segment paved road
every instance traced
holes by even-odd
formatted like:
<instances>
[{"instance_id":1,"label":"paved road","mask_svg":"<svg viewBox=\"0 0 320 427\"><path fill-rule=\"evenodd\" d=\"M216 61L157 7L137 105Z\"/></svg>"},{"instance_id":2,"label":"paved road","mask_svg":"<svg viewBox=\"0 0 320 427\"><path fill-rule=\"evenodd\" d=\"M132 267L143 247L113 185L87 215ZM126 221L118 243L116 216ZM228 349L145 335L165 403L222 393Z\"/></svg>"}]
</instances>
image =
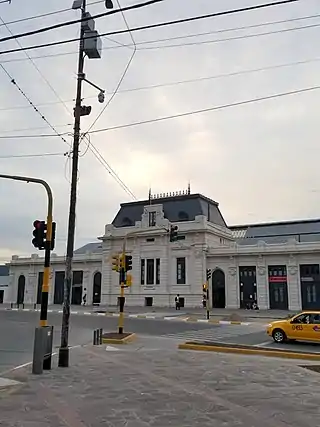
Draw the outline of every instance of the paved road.
<instances>
[{"instance_id":1,"label":"paved road","mask_svg":"<svg viewBox=\"0 0 320 427\"><path fill-rule=\"evenodd\" d=\"M21 364L29 362L32 358L33 346L34 328L38 325L39 313L29 312L0 311L0 374L5 371ZM135 319L125 319L125 330L142 334L156 336L160 336L171 335L172 338L178 339L175 334L188 334L202 332L206 330L218 335L222 327L215 325L175 321ZM117 318L98 316L79 316L75 315L71 317L70 337L69 344L74 345L87 343L92 341L92 331L96 328L101 327L105 330L117 330ZM55 313L49 314L49 324L54 325L54 345L57 349L59 345L61 321L61 314ZM223 327L223 330L226 332L235 326Z\"/></svg>"}]
</instances>

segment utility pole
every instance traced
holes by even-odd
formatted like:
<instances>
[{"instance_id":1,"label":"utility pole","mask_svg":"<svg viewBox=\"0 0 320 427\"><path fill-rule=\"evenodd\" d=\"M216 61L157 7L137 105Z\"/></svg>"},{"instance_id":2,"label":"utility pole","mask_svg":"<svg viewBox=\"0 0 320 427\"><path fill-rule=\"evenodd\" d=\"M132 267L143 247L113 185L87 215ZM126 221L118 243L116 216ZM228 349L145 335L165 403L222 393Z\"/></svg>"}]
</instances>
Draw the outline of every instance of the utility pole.
<instances>
[{"instance_id":1,"label":"utility pole","mask_svg":"<svg viewBox=\"0 0 320 427\"><path fill-rule=\"evenodd\" d=\"M69 350L68 341L69 329L70 307L70 298L72 282L72 263L74 250L75 228L76 211L77 191L78 170L79 156L80 129L82 85L82 78L84 67L84 30L81 24L80 36L78 64L77 89L74 113L74 135L72 153L72 170L69 213L67 243L66 264L64 284L63 319L62 318L61 343L59 350L59 359L58 363L59 367L69 367ZM85 18L86 8L86 0L83 0L81 16L81 20Z\"/></svg>"},{"instance_id":2,"label":"utility pole","mask_svg":"<svg viewBox=\"0 0 320 427\"><path fill-rule=\"evenodd\" d=\"M72 153L72 169L70 199L67 240L66 263L64 285L64 293L63 310L61 334L61 344L60 342L58 365L60 367L69 367L69 345L68 347L69 335L70 301L72 282L72 264L74 252L75 228L77 193L78 170L79 156L80 132L80 124L81 116L90 114L91 107L81 105L82 99L82 82L85 81L101 91L98 96L99 102L104 102L104 91L90 81L86 79L84 72L84 63L85 53L90 58L101 58L101 46L98 45L99 35L94 29L94 21L86 11L86 0L74 0L72 9L81 9L81 22L78 63L77 86L76 99L74 111L74 133ZM95 42L92 38L88 38L87 43L85 39L86 33L94 33L96 37ZM105 2L106 8L113 8L113 3L109 0Z\"/></svg>"}]
</instances>

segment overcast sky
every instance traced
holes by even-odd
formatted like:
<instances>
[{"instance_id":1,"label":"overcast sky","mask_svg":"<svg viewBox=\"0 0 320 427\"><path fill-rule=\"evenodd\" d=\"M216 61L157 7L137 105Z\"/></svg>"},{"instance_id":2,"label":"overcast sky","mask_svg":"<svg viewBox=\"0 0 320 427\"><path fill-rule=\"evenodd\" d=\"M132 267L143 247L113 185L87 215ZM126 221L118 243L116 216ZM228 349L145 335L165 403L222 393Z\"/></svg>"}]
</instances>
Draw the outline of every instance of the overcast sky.
<instances>
[{"instance_id":1,"label":"overcast sky","mask_svg":"<svg viewBox=\"0 0 320 427\"><path fill-rule=\"evenodd\" d=\"M154 123L91 134L90 140L138 199L147 199L149 186L154 193L186 189L190 180L192 193L199 192L217 201L227 223L231 225L247 223L319 217L320 176L319 117L319 91L313 91ZM319 14L319 0L302 0L292 4L133 33L138 49L117 94L92 129L100 129L223 105L319 85L320 61L317 41L320 34L320 16L296 21L291 20ZM70 181L70 160L62 154L70 148L58 137L4 138L15 135L53 134L52 130L30 106L5 73L0 68L0 173L35 176L48 180L54 192L54 214L57 225L57 252L65 254L65 248ZM66 45L27 51L31 57L47 56L33 60L42 76L23 52L0 55L0 61L25 93L58 132L72 132L72 112L76 86L77 42ZM85 140L81 145L77 212L76 247L85 244L103 233L105 224L110 223L117 212L120 203L133 200L88 149ZM46 201L44 190L34 185L0 180L1 215L0 228L0 262L9 260L12 254L28 254L36 252L31 243L34 219L45 219ZM132 27L265 3L270 0L167 0L162 3L126 13L128 24ZM132 54L132 49L103 38L103 59L86 59L85 67L86 77L106 90L109 97L115 89ZM12 5L0 4L0 17L6 22L72 7L72 0L12 0ZM79 11L69 11L9 25L9 29L15 34L79 17ZM79 24L18 40L24 46L78 37ZM84 83L84 104L92 106L91 116L82 119L82 132L87 129L104 106L97 101L97 90ZM127 28L120 13L96 20L96 29L101 33ZM61 152L61 155L39 158L2 158L8 156ZM261 36L233 39L237 37L295 28L303 26L312 27ZM138 43L206 32L210 34L153 43ZM103 2L87 7L91 14L105 12ZM133 44L129 34L112 37L122 44ZM19 47L15 40L1 43L1 50ZM234 29L284 20L288 22L238 30ZM121 0L122 7L134 4L140 0ZM5 26L0 26L0 38L10 34ZM158 88L125 91L154 85ZM72 137L66 134L66 141L71 143ZM187 79L196 81L176 84ZM171 44L176 47L160 48Z\"/></svg>"}]
</instances>

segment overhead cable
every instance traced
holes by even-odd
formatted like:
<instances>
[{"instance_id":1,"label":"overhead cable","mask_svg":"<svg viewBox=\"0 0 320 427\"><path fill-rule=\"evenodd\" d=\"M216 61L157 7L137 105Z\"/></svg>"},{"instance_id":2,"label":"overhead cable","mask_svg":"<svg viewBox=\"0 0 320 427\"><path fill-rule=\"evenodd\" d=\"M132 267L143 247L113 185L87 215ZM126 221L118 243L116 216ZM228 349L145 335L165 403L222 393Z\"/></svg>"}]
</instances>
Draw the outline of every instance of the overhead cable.
<instances>
[{"instance_id":1,"label":"overhead cable","mask_svg":"<svg viewBox=\"0 0 320 427\"><path fill-rule=\"evenodd\" d=\"M203 15L199 15L187 18L170 21L168 21L136 27L130 28L130 31L127 29L110 32L99 34L101 38L104 36L117 35L132 32L145 30L179 24L184 23L221 16L248 11L255 10L278 5L296 2L301 0L284 0L282 1L276 2L253 6L239 9L235 9ZM59 41L35 45L25 47L24 50L30 50L54 46L63 45L65 44L79 41L79 38L68 39ZM8 50L0 51L0 55L17 52L21 51L21 49L10 49ZM97 36L87 36L87 39L91 38L95 38ZM0 42L6 40L0 39ZM123 11L127 9L124 7ZM157 0L162 1L164 0Z\"/></svg>"},{"instance_id":2,"label":"overhead cable","mask_svg":"<svg viewBox=\"0 0 320 427\"><path fill-rule=\"evenodd\" d=\"M297 94L315 91L320 89L320 85L290 91L278 93L271 95L244 100L226 104L219 105L197 110L195 110L178 114L166 116L124 124L90 131L90 134L101 133L132 127L175 119L199 114L206 113L212 111L217 111L240 106L252 104L264 101ZM0 136L0 139L28 138L41 137L52 137L57 135L51 134L35 134L33 135L20 135Z\"/></svg>"}]
</instances>

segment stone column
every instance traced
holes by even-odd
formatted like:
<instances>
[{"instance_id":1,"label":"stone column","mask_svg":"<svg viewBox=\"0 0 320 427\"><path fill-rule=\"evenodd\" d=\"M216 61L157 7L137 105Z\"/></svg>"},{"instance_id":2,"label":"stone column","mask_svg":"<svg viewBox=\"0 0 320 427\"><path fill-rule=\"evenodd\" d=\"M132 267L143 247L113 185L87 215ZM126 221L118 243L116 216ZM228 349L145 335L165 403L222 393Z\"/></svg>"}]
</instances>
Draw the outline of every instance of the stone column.
<instances>
[{"instance_id":1,"label":"stone column","mask_svg":"<svg viewBox=\"0 0 320 427\"><path fill-rule=\"evenodd\" d=\"M298 270L298 266L296 258L292 255L290 255L288 265L287 286L288 284L288 300L289 310L299 310L302 308L301 295L301 288L299 278Z\"/></svg>"}]
</instances>

